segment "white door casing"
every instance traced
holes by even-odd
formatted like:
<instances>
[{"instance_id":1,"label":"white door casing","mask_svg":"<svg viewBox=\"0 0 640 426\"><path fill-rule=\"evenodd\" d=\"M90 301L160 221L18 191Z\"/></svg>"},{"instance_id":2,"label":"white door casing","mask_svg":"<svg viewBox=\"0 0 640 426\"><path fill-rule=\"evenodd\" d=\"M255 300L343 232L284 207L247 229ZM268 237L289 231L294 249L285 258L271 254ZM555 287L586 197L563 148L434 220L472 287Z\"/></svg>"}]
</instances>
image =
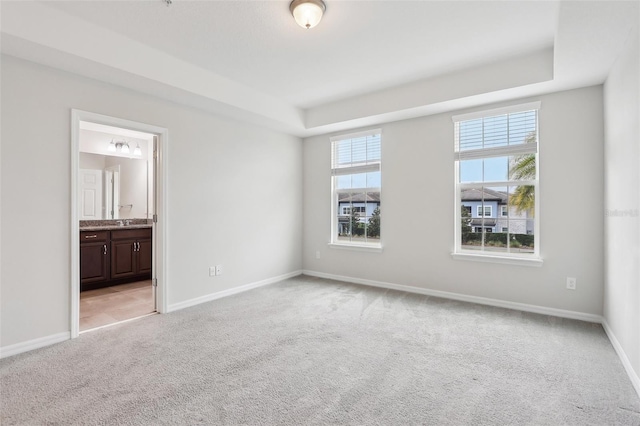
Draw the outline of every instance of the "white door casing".
<instances>
[{"instance_id":1,"label":"white door casing","mask_svg":"<svg viewBox=\"0 0 640 426\"><path fill-rule=\"evenodd\" d=\"M153 183L156 196L155 220L152 227L153 247L152 277L157 285L154 289L156 304L156 308L159 313L165 313L168 309L167 291L169 287L168 280L167 262L168 240L167 236L168 214L168 168L169 158L168 151L169 133L167 128L80 110L71 109L71 212L71 300L70 333L71 339L79 336L79 302L80 288L79 257L79 236L80 204L79 153L80 125L82 121L122 128L154 135L156 143L156 151L154 168L157 180Z\"/></svg>"},{"instance_id":2,"label":"white door casing","mask_svg":"<svg viewBox=\"0 0 640 426\"><path fill-rule=\"evenodd\" d=\"M120 165L105 168L105 210L107 219L119 219L119 209L118 207L120 203L119 199L120 187L119 176L120 178Z\"/></svg>"}]
</instances>

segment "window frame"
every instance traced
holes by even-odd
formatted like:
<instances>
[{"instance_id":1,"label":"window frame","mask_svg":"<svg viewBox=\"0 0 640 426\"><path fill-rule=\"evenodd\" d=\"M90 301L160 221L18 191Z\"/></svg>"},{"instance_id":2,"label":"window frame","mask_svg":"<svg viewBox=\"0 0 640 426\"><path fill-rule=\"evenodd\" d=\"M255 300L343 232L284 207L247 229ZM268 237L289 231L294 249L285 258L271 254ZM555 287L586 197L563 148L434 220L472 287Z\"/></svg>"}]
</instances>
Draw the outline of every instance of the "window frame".
<instances>
[{"instance_id":1,"label":"window frame","mask_svg":"<svg viewBox=\"0 0 640 426\"><path fill-rule=\"evenodd\" d=\"M476 212L478 218L493 217L492 214L492 206L490 205L481 204L476 206L477 208ZM489 214L486 213L488 208ZM481 209L483 214L480 214Z\"/></svg>"},{"instance_id":2,"label":"window frame","mask_svg":"<svg viewBox=\"0 0 640 426\"><path fill-rule=\"evenodd\" d=\"M540 190L540 146L539 142L540 134L540 126L539 115L541 103L536 101L528 103L486 110L480 110L471 113L451 116L454 126L455 157L454 162L454 189L455 193L454 200L455 205L454 212L454 249L451 255L456 260L467 260L484 262L510 264L524 266L542 266L543 261L540 255L540 207L541 203ZM458 137L456 124L465 121L527 111L536 110L536 133L537 137L536 166L536 175L535 180L503 181L486 181L470 183L460 183L460 159L457 149ZM533 186L535 195L534 218L534 253L491 252L482 250L471 250L462 248L461 239L461 189L469 189L482 187L487 188L494 186L524 186L522 185ZM508 155L520 155L514 152ZM498 219L503 217L501 211ZM488 158L479 156L477 158ZM478 216L483 218L487 216Z\"/></svg>"},{"instance_id":3,"label":"window frame","mask_svg":"<svg viewBox=\"0 0 640 426\"><path fill-rule=\"evenodd\" d=\"M380 187L351 188L354 189L362 189L367 191L372 190L379 192L380 196L379 206L382 206L382 147L383 133L381 128L377 128L345 134L336 135L330 138L331 162L331 230L330 242L327 244L331 248L370 252L382 252L382 228L380 231L380 239L376 242L364 242L342 241L338 240L339 210L338 194L345 191L336 188L336 176L333 172L334 168L333 160L334 152L334 143L350 139L354 139L366 136L379 135L380 139L380 157L378 161L378 170L380 173ZM367 217L366 211L366 207L358 206L364 208L364 217ZM351 204L351 208L355 207ZM383 214L380 214L381 219Z\"/></svg>"}]
</instances>

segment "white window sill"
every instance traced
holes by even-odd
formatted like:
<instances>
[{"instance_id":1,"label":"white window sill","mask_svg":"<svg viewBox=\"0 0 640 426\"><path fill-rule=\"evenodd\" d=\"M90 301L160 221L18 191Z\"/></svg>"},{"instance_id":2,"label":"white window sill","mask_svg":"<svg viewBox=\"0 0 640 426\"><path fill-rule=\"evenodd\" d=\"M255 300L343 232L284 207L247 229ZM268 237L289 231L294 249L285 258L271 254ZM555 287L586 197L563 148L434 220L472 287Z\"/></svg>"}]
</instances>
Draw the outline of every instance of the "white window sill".
<instances>
[{"instance_id":1,"label":"white window sill","mask_svg":"<svg viewBox=\"0 0 640 426\"><path fill-rule=\"evenodd\" d=\"M381 244L375 245L352 244L338 243L329 243L328 246L333 249L349 250L356 251L371 252L375 252L382 253L383 249Z\"/></svg>"},{"instance_id":2,"label":"white window sill","mask_svg":"<svg viewBox=\"0 0 640 426\"><path fill-rule=\"evenodd\" d=\"M478 262L493 263L515 265L533 267L541 267L543 264L543 260L537 257L533 258L529 258L510 256L501 256L485 254L469 253L454 253L456 252L450 254L454 260L459 260L474 261Z\"/></svg>"}]
</instances>

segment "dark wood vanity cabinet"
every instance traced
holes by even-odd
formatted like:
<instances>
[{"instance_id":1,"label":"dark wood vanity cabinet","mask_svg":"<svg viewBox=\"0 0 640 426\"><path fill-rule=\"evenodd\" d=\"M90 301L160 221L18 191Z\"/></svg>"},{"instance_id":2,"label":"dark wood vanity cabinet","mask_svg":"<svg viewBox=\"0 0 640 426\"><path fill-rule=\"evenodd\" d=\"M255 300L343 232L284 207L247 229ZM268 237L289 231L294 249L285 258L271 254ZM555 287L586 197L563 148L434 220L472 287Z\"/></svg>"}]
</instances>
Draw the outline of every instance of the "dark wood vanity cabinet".
<instances>
[{"instance_id":1,"label":"dark wood vanity cabinet","mask_svg":"<svg viewBox=\"0 0 640 426\"><path fill-rule=\"evenodd\" d=\"M80 231L80 265L81 287L82 291L139 280L150 279L152 264L152 228L142 228L138 229L127 229L95 232L91 231Z\"/></svg>"},{"instance_id":2,"label":"dark wood vanity cabinet","mask_svg":"<svg viewBox=\"0 0 640 426\"><path fill-rule=\"evenodd\" d=\"M152 243L151 236L147 239L140 239L138 247L138 272L142 274L146 274L150 275L152 271Z\"/></svg>"},{"instance_id":3,"label":"dark wood vanity cabinet","mask_svg":"<svg viewBox=\"0 0 640 426\"><path fill-rule=\"evenodd\" d=\"M109 258L108 254L109 248L109 231L103 231L97 232L85 231L80 233L80 274L81 286L86 286L87 284L103 282L109 280Z\"/></svg>"},{"instance_id":4,"label":"dark wood vanity cabinet","mask_svg":"<svg viewBox=\"0 0 640 426\"><path fill-rule=\"evenodd\" d=\"M111 231L111 278L114 279L142 275L147 275L151 273L152 250L151 249L151 229L133 229L125 230Z\"/></svg>"}]
</instances>

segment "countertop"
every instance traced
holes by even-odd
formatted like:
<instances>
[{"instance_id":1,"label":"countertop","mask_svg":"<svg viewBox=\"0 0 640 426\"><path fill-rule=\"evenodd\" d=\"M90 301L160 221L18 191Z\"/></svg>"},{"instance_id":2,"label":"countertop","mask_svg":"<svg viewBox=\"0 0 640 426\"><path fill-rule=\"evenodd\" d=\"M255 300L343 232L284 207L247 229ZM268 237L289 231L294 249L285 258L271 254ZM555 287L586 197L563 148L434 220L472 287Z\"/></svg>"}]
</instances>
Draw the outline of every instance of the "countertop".
<instances>
[{"instance_id":1,"label":"countertop","mask_svg":"<svg viewBox=\"0 0 640 426\"><path fill-rule=\"evenodd\" d=\"M141 229L150 228L153 226L150 224L134 224L130 225L122 225L124 226L116 225L112 225L90 226L79 227L79 231L99 231L116 230L137 229Z\"/></svg>"}]
</instances>

